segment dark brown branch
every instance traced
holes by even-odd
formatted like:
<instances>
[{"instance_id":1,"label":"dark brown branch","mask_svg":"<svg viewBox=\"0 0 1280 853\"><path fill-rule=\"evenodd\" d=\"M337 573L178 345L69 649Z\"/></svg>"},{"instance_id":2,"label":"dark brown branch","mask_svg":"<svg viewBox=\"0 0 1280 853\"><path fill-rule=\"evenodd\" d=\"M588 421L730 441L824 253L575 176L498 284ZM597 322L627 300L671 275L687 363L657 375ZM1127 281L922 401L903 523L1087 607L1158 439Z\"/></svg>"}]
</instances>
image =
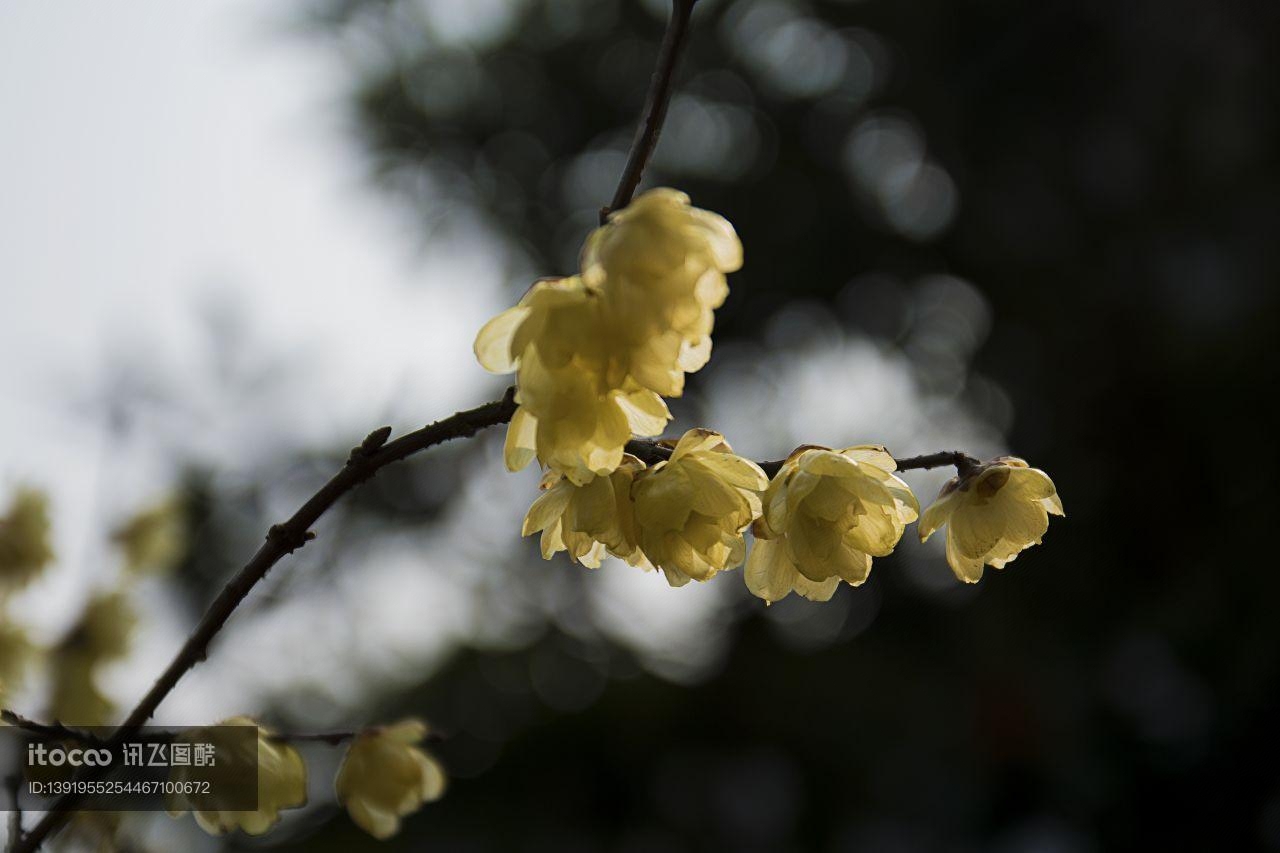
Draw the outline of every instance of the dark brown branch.
<instances>
[{"instance_id":1,"label":"dark brown branch","mask_svg":"<svg viewBox=\"0 0 1280 853\"><path fill-rule=\"evenodd\" d=\"M641 180L645 167L655 148L666 114L672 92L674 74L684 43L693 7L698 0L672 0L672 10L660 48L656 65L652 75L644 109L628 158L611 202L600 211L600 223L604 224L609 214L625 207L629 204Z\"/></svg>"},{"instance_id":2,"label":"dark brown branch","mask_svg":"<svg viewBox=\"0 0 1280 853\"><path fill-rule=\"evenodd\" d=\"M333 746L339 745L353 740L363 732L360 731L338 731L334 732L312 733L290 733L284 732L272 733L267 736L268 740L287 743L318 742Z\"/></svg>"},{"instance_id":3,"label":"dark brown branch","mask_svg":"<svg viewBox=\"0 0 1280 853\"><path fill-rule=\"evenodd\" d=\"M0 720L8 725L44 739L53 740L73 741L89 744L106 744L106 739L83 730L66 726L59 722L49 723L42 723L32 720L7 709L2 709L0 713Z\"/></svg>"},{"instance_id":4,"label":"dark brown branch","mask_svg":"<svg viewBox=\"0 0 1280 853\"><path fill-rule=\"evenodd\" d=\"M981 464L980 460L960 451L942 451L931 454L895 459L898 471L933 468L951 465L957 467L957 472L963 476ZM653 465L666 460L670 457L671 449L666 445L653 439L634 439L626 445L626 451L640 459L647 465ZM777 474L785 460L773 460L756 463L771 478Z\"/></svg>"},{"instance_id":5,"label":"dark brown branch","mask_svg":"<svg viewBox=\"0 0 1280 853\"><path fill-rule=\"evenodd\" d=\"M334 746L349 742L359 736L368 732L375 732L381 727L373 726L363 730L308 733L294 733L284 732L272 733L267 736L268 740L289 743L316 742ZM423 740L429 743L436 743L441 742L446 738L443 734L431 731L424 735Z\"/></svg>"},{"instance_id":6,"label":"dark brown branch","mask_svg":"<svg viewBox=\"0 0 1280 853\"><path fill-rule=\"evenodd\" d=\"M239 570L209 606L201 620L157 681L111 736L108 742L117 746L144 725L185 674L207 656L209 644L244 599L278 561L315 538L310 528L333 504L384 467L420 451L454 439L471 437L484 428L509 422L516 409L513 387L500 400L458 413L387 443L391 428L384 427L371 433L350 455L345 465L286 522L270 527L265 542L244 567ZM68 794L55 802L44 818L13 846L15 853L28 853L37 849L45 839L63 825L79 798Z\"/></svg>"},{"instance_id":7,"label":"dark brown branch","mask_svg":"<svg viewBox=\"0 0 1280 853\"><path fill-rule=\"evenodd\" d=\"M44 740L70 741L93 746L108 746L113 738L104 737L84 729L67 726L59 722L43 723L30 719L8 709L0 709L0 721ZM314 733L273 732L267 735L269 740L291 743L300 742L320 742L335 746L353 739L362 731L335 731ZM147 731L146 740L156 742L170 742L180 737L178 732L152 729Z\"/></svg>"},{"instance_id":8,"label":"dark brown branch","mask_svg":"<svg viewBox=\"0 0 1280 853\"><path fill-rule=\"evenodd\" d=\"M918 469L928 469L952 465L957 469L957 473L964 476L982 464L981 461L961 451L943 451L935 453L899 459L895 459L899 471Z\"/></svg>"}]
</instances>

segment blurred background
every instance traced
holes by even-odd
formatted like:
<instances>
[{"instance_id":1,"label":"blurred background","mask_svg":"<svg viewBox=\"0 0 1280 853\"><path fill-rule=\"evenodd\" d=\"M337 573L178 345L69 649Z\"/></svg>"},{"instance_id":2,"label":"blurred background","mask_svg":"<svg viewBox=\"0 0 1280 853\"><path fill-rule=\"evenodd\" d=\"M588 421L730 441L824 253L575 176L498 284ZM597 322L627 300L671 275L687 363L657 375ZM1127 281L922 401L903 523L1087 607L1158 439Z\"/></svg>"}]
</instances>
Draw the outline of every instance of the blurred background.
<instances>
[{"instance_id":1,"label":"blurred background","mask_svg":"<svg viewBox=\"0 0 1280 853\"><path fill-rule=\"evenodd\" d=\"M561 558L545 563L518 532L538 475L501 469L501 430L388 469L321 521L318 542L276 568L157 715L162 724L198 724L245 712L290 729L345 728L419 713L448 737L437 748L454 784L385 844L368 839L332 802L336 749L309 749L311 804L263 839L205 837L190 820L148 814L84 822L61 842L132 850L1033 851L1280 849L1280 578L1267 534L1278 468L1260 398L1275 388L1280 162L1275 55L1280 13L1269 3L701 0L667 124L644 185L674 185L736 224L747 254L717 321L714 358L690 383L669 434L706 424L753 458L778 458L800 443L883 443L900 456L958 447L983 456L1015 451L1054 476L1068 513L1036 548L973 588L955 582L938 548L907 539L861 586L820 606L792 598L766 609L732 572L680 589L623 564L588 571ZM0 603L2 703L35 717L116 721L152 682L219 586L376 425L404 430L500 395L505 379L484 374L470 355L474 332L540 275L567 274L624 161L668 11L661 0L336 0L96 3L7 0L0 8L0 287L0 513L28 487L47 492L56 561ZM920 471L905 478L928 501L945 475Z\"/></svg>"}]
</instances>

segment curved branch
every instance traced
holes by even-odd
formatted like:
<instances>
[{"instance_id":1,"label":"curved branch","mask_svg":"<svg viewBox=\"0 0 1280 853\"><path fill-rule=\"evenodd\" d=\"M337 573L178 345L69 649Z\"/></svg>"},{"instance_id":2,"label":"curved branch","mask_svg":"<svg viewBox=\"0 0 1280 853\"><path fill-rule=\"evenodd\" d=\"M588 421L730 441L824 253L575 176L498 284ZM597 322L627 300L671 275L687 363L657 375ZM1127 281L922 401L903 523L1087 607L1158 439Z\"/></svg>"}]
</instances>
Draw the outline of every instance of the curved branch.
<instances>
[{"instance_id":1,"label":"curved branch","mask_svg":"<svg viewBox=\"0 0 1280 853\"><path fill-rule=\"evenodd\" d=\"M454 439L471 437L484 428L509 422L516 409L514 386L500 400L458 413L387 443L392 428L386 426L370 433L361 445L353 449L344 467L285 522L271 526L263 545L223 588L164 672L107 741L117 746L142 727L185 674L206 657L209 645L242 601L278 561L315 537L310 527L341 498L386 466L420 451ZM13 846L14 853L31 853L66 821L79 797L71 793L58 799L43 818Z\"/></svg>"},{"instance_id":2,"label":"curved branch","mask_svg":"<svg viewBox=\"0 0 1280 853\"><path fill-rule=\"evenodd\" d=\"M644 109L628 158L611 202L600 210L600 223L604 224L610 213L628 206L640 182L644 169L656 146L672 93L674 73L683 47L692 10L697 0L673 0L672 10L660 48L657 62L651 78Z\"/></svg>"}]
</instances>

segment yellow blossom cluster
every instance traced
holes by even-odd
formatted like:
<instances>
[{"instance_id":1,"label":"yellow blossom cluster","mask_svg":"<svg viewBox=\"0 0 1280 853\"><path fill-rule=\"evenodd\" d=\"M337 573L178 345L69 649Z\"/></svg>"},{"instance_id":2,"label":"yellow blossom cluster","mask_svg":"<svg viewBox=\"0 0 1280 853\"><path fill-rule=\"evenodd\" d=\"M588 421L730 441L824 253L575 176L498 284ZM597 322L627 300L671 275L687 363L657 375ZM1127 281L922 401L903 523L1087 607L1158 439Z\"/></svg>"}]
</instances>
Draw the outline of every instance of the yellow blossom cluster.
<instances>
[{"instance_id":1,"label":"yellow blossom cluster","mask_svg":"<svg viewBox=\"0 0 1280 853\"><path fill-rule=\"evenodd\" d=\"M548 471L523 524L523 536L540 533L544 559L564 550L573 561L595 568L607 554L647 570L660 569L673 587L746 564L745 579L750 592L770 603L794 593L816 601L828 601L842 582L857 586L867 580L874 559L892 553L908 525L920 518L920 503L897 473L898 464L882 445L861 445L838 450L814 446L798 447L770 479L758 465L735 454L720 433L691 429L649 465L624 449L633 436L659 435L670 418L664 399L683 394L685 374L700 369L710 357L713 313L728 296L726 274L741 266L742 249L730 224L718 215L692 207L684 193L662 188L640 196L587 237L578 275L537 282L517 305L494 318L477 335L475 350L481 365L494 372L516 372L517 409L507 432L505 459L512 471L537 458ZM1004 457L983 465L967 463L921 520L921 540L948 522L947 560L961 580L977 581L985 563L999 567L1044 535L1048 514L1062 511L1050 478L1020 460ZM746 530L756 538L748 560Z\"/></svg>"},{"instance_id":2,"label":"yellow blossom cluster","mask_svg":"<svg viewBox=\"0 0 1280 853\"><path fill-rule=\"evenodd\" d=\"M475 352L480 365L495 373L516 373L518 409L508 428L505 459L511 471L522 468L535 458L579 486L616 470L623 461L624 446L633 435L658 436L671 417L663 398L681 395L685 373L700 369L709 358L713 311L723 303L728 291L725 275L741 266L741 245L729 223L718 215L692 207L686 195L666 188L644 193L588 237L579 275L536 282L517 305L489 321L476 336Z\"/></svg>"},{"instance_id":3,"label":"yellow blossom cluster","mask_svg":"<svg viewBox=\"0 0 1280 853\"><path fill-rule=\"evenodd\" d=\"M266 833L281 820L281 812L307 805L307 768L302 756L285 735L278 735L247 716L236 716L211 726L192 730L179 736L183 742L212 745L215 757L214 764L174 766L170 776L178 792L191 788L185 783L208 782L208 792L193 796L182 793L168 794L165 805L173 818L191 811L200 827L214 836L238 830L252 836ZM444 770L420 745L429 730L422 720L408 719L390 725L374 727L348 736L351 741L334 781L335 795L357 825L379 840L390 838L399 830L401 819L442 796L447 785ZM256 809L244 810L242 797L251 780L256 780ZM245 738L243 728L252 727L252 738Z\"/></svg>"},{"instance_id":4,"label":"yellow blossom cluster","mask_svg":"<svg viewBox=\"0 0 1280 853\"><path fill-rule=\"evenodd\" d=\"M530 508L524 523L524 535L542 531L542 555L548 559L561 549L569 552L571 559L596 568L606 553L648 570L659 568L672 586L682 586L691 579L706 580L721 571L740 565L746 553L744 533L760 512L760 495L769 480L756 464L734 454L721 435L707 430L688 430L671 451L670 458L651 467L629 455L614 473L581 486L552 471L544 480L544 491Z\"/></svg>"},{"instance_id":5,"label":"yellow blossom cluster","mask_svg":"<svg viewBox=\"0 0 1280 853\"><path fill-rule=\"evenodd\" d=\"M909 486L895 474L897 463L882 445L861 445L838 450L808 445L795 450L770 480L758 465L735 454L721 435L696 428L684 434L666 459L649 467L630 454L616 470L581 487L557 472L549 472L524 522L523 535L541 532L544 559L566 550L572 559L595 569L607 553L646 570L660 569L673 587L704 580L742 564L748 552L744 532L750 528L756 540L746 560L745 583L753 594L771 603L793 592L814 601L828 601L842 581L857 587L868 578L874 558L888 556L898 545L907 525L919 519L922 542L943 525L948 525L946 557L958 579L976 583L985 563L1000 568L1026 548L1041 541L1051 514L1063 515L1062 505L1049 476L1018 459L1003 456L949 481L936 502L923 513Z\"/></svg>"}]
</instances>

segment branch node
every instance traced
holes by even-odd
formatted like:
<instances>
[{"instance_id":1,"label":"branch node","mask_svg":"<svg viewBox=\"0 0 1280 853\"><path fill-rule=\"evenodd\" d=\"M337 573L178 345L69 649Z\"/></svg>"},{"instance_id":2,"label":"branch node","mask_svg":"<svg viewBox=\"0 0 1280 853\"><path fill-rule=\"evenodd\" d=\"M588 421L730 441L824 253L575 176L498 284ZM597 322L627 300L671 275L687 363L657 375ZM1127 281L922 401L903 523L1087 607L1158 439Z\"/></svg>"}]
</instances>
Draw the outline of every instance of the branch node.
<instances>
[{"instance_id":1,"label":"branch node","mask_svg":"<svg viewBox=\"0 0 1280 853\"><path fill-rule=\"evenodd\" d=\"M267 541L276 545L289 554L302 547L308 542L316 538L314 531L304 530L299 533L294 532L287 524L274 524L268 529Z\"/></svg>"},{"instance_id":2,"label":"branch node","mask_svg":"<svg viewBox=\"0 0 1280 853\"><path fill-rule=\"evenodd\" d=\"M392 426L383 426L371 432L364 440L360 446L360 450L366 454L370 454L374 452L384 445L392 433Z\"/></svg>"}]
</instances>

